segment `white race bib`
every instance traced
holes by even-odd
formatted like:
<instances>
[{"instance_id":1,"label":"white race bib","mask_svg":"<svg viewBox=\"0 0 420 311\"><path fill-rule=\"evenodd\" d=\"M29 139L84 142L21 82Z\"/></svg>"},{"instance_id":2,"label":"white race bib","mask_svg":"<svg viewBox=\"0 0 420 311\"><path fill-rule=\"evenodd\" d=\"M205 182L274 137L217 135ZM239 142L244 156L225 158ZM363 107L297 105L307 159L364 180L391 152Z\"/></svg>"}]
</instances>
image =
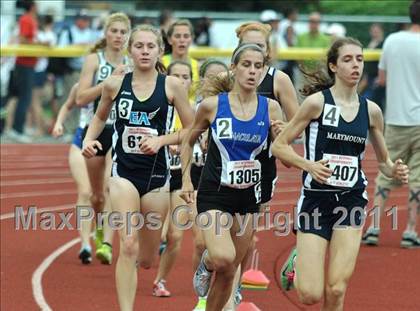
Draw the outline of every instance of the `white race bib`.
<instances>
[{"instance_id":1,"label":"white race bib","mask_svg":"<svg viewBox=\"0 0 420 311\"><path fill-rule=\"evenodd\" d=\"M332 186L341 187L345 187L349 188L353 187L356 183L358 179L358 158L353 156L340 155L332 154L327 154L323 153L323 159L329 160L328 166L333 172L331 177L327 180L327 184Z\"/></svg>"},{"instance_id":2,"label":"white race bib","mask_svg":"<svg viewBox=\"0 0 420 311\"><path fill-rule=\"evenodd\" d=\"M123 133L122 138L122 145L124 152L128 153L139 154L144 154L140 149L139 143L143 137L147 137L158 136L158 133L156 129L149 128L143 127L130 127L126 126Z\"/></svg>"},{"instance_id":3,"label":"white race bib","mask_svg":"<svg viewBox=\"0 0 420 311\"><path fill-rule=\"evenodd\" d=\"M196 166L200 166L198 167L204 166L205 162L205 158L206 156L202 151L199 143L195 143L193 149L193 164Z\"/></svg>"},{"instance_id":4,"label":"white race bib","mask_svg":"<svg viewBox=\"0 0 420 311\"><path fill-rule=\"evenodd\" d=\"M261 178L261 163L257 160L244 160L240 161L231 161L227 162L225 181L224 184L230 187L235 188L247 188L259 182Z\"/></svg>"},{"instance_id":5,"label":"white race bib","mask_svg":"<svg viewBox=\"0 0 420 311\"><path fill-rule=\"evenodd\" d=\"M170 157L170 169L173 170L181 169L181 161L180 154L171 154Z\"/></svg>"},{"instance_id":6,"label":"white race bib","mask_svg":"<svg viewBox=\"0 0 420 311\"><path fill-rule=\"evenodd\" d=\"M115 104L113 104L113 105L108 118L106 122L106 124L110 125L114 124L115 120L116 122L117 116L116 110L115 108Z\"/></svg>"}]
</instances>

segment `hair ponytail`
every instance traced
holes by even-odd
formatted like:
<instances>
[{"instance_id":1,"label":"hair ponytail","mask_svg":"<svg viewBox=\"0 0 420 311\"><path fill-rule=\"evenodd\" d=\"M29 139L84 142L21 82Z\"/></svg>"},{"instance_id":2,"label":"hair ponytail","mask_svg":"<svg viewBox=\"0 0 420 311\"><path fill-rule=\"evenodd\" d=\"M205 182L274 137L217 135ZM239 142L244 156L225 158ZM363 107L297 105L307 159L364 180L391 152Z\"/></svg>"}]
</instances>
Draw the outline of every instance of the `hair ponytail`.
<instances>
[{"instance_id":1,"label":"hair ponytail","mask_svg":"<svg viewBox=\"0 0 420 311\"><path fill-rule=\"evenodd\" d=\"M94 46L90 49L90 53L95 53L99 51L100 50L105 49L107 44L106 42L106 38L102 38L96 42Z\"/></svg>"}]
</instances>

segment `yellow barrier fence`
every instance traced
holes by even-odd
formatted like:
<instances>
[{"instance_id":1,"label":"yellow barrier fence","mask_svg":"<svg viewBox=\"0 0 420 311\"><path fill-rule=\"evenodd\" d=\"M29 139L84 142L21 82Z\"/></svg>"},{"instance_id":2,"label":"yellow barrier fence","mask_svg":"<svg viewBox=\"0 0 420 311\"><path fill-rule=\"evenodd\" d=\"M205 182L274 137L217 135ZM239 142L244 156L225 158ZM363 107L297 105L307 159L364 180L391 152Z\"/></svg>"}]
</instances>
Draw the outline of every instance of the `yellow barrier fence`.
<instances>
[{"instance_id":1,"label":"yellow barrier fence","mask_svg":"<svg viewBox=\"0 0 420 311\"><path fill-rule=\"evenodd\" d=\"M0 47L1 56L21 56L44 57L79 57L87 54L89 49L88 47L75 46L63 47L50 47L31 45L9 45ZM278 59L283 60L297 60L320 59L326 56L326 49L310 48L288 48L286 49L280 49L278 53ZM204 59L210 57L216 57L230 58L234 49L221 49L206 47L196 47L190 49L190 56L199 59ZM366 49L364 52L364 57L365 61L375 61L380 59L381 50L375 49Z\"/></svg>"}]
</instances>

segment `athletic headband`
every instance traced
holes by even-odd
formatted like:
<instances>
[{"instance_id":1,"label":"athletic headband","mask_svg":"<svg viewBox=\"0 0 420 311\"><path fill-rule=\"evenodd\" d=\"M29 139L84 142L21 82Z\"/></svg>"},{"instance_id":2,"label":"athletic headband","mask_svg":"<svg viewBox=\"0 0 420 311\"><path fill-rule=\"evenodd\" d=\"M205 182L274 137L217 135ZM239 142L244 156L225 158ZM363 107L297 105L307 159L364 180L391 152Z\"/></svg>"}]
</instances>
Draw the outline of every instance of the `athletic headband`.
<instances>
[{"instance_id":1,"label":"athletic headband","mask_svg":"<svg viewBox=\"0 0 420 311\"><path fill-rule=\"evenodd\" d=\"M261 47L256 44L252 43L245 43L240 45L235 49L235 50L233 55L231 59L231 63L234 63L238 55L244 50L249 48L253 48L255 50L260 51L264 56L264 52L261 48Z\"/></svg>"}]
</instances>

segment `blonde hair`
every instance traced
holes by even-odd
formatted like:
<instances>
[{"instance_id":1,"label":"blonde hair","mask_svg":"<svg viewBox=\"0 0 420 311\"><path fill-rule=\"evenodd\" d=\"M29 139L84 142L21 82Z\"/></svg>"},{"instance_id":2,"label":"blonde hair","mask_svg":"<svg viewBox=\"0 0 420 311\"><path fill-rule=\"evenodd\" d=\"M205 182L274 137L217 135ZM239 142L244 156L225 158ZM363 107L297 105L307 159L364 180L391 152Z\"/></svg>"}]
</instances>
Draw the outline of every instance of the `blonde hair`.
<instances>
[{"instance_id":1,"label":"blonde hair","mask_svg":"<svg viewBox=\"0 0 420 311\"><path fill-rule=\"evenodd\" d=\"M154 34L156 36L157 44L159 48L159 52L163 52L164 48L164 44L160 30L157 29L151 25L147 24L143 24L136 26L131 32L128 42L128 51L131 52L131 45L133 44L133 40L134 34L140 31L150 32ZM159 59L158 60L156 64L156 69L161 73L166 73L166 67L161 63Z\"/></svg>"},{"instance_id":2,"label":"blonde hair","mask_svg":"<svg viewBox=\"0 0 420 311\"><path fill-rule=\"evenodd\" d=\"M272 56L271 53L272 53L270 41L270 37L272 28L269 24L265 24L258 22L249 22L241 25L234 31L236 31L236 35L239 40L239 44L243 44L243 37L246 32L251 31L258 31L262 33L265 38L266 43L267 47L267 55L268 61L270 61Z\"/></svg>"},{"instance_id":3,"label":"blonde hair","mask_svg":"<svg viewBox=\"0 0 420 311\"><path fill-rule=\"evenodd\" d=\"M113 22L120 22L124 23L127 27L128 34L131 30L131 24L130 20L126 14L121 12L116 12L118 13L114 13L107 17L104 24L104 32L106 32ZM106 44L106 39L107 38L103 37L95 43L95 44L90 50L91 53L95 53L99 50L106 48L107 42Z\"/></svg>"}]
</instances>

